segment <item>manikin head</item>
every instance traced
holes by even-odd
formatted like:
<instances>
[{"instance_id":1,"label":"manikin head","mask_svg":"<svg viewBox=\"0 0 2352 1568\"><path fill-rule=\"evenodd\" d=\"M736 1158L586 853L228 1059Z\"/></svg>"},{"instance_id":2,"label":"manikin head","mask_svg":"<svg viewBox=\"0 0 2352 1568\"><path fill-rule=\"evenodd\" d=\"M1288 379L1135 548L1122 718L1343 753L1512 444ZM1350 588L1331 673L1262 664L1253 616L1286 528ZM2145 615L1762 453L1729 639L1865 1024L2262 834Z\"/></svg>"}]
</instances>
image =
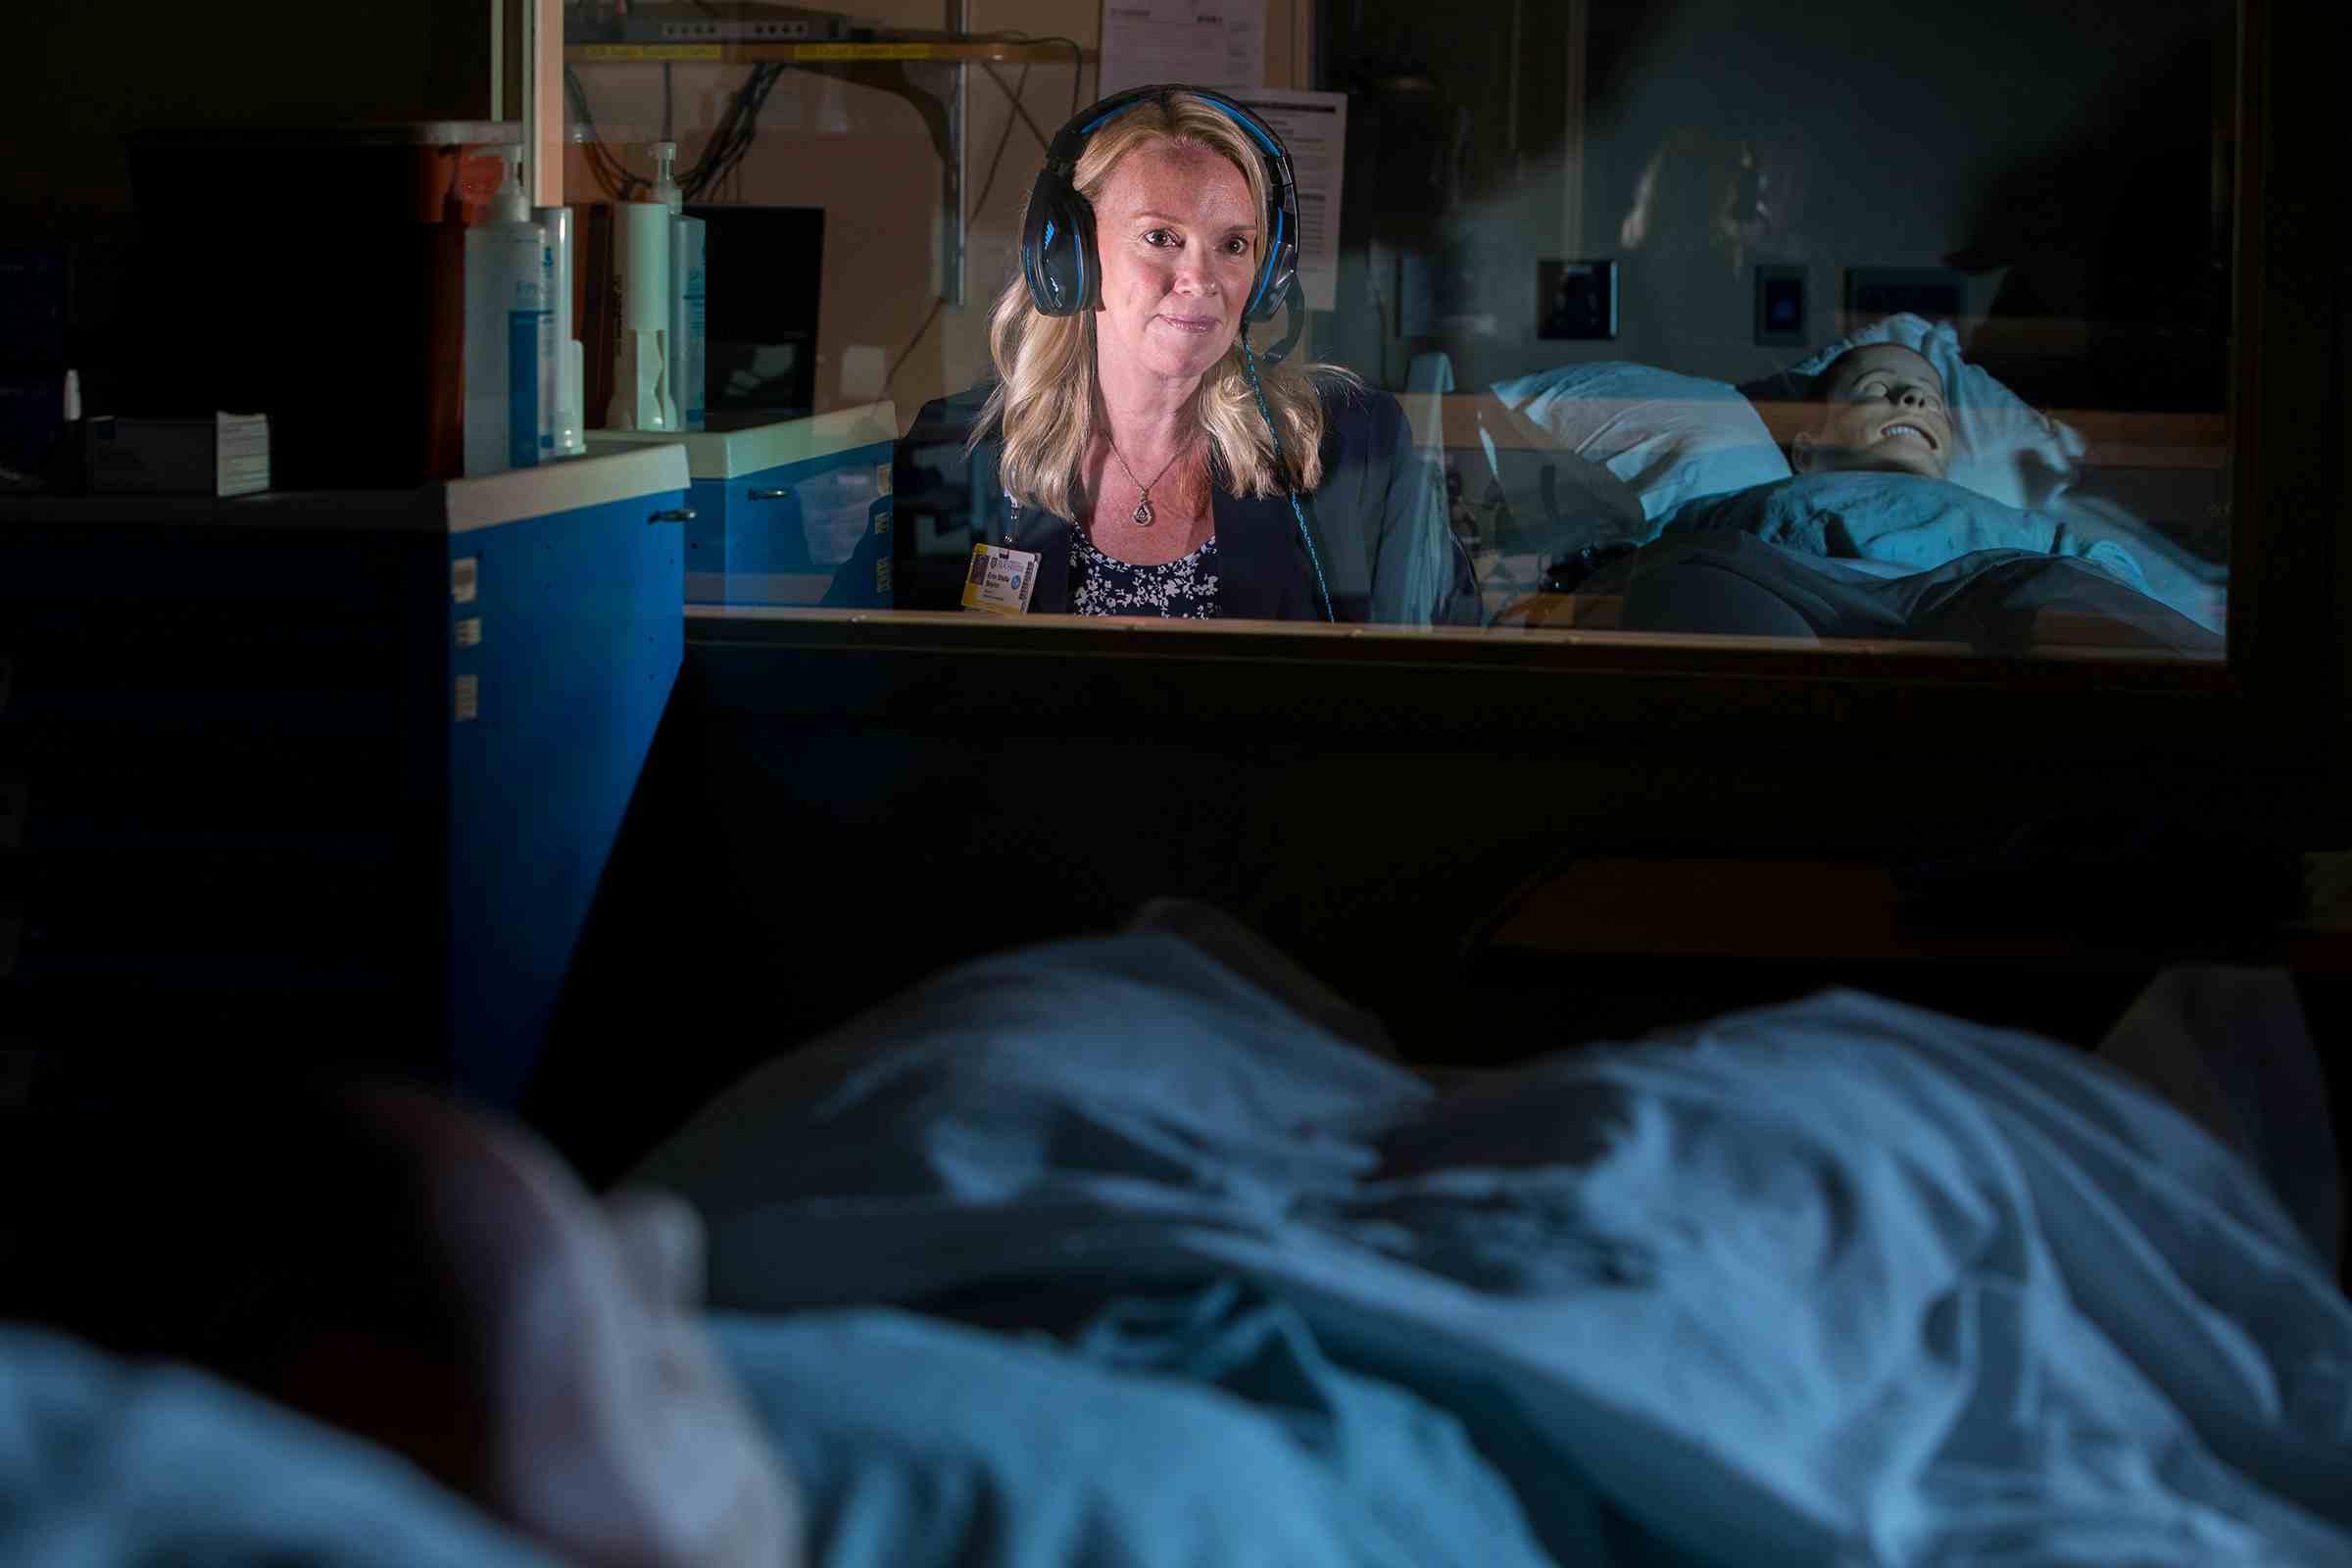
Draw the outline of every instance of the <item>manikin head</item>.
<instances>
[{"instance_id":1,"label":"manikin head","mask_svg":"<svg viewBox=\"0 0 2352 1568\"><path fill-rule=\"evenodd\" d=\"M1847 350L1823 371L1818 381L1822 416L1811 430L1799 432L1793 445L1793 466L1801 473L1852 469L1903 472L1936 479L1946 475L1954 434L1945 408L1945 388L1935 367L1917 351L1895 343L1874 343Z\"/></svg>"},{"instance_id":2,"label":"manikin head","mask_svg":"<svg viewBox=\"0 0 2352 1568\"><path fill-rule=\"evenodd\" d=\"M704 1262L701 1219L679 1199L647 1191L592 1196L557 1152L516 1123L404 1086L365 1086L299 1101L210 1157L211 1174L173 1201L174 1226L220 1287L186 1312L176 1342L127 1347L191 1358L305 1414L386 1446L569 1562L636 1568L786 1568L799 1560L796 1490L717 1354L700 1313Z\"/></svg>"}]
</instances>

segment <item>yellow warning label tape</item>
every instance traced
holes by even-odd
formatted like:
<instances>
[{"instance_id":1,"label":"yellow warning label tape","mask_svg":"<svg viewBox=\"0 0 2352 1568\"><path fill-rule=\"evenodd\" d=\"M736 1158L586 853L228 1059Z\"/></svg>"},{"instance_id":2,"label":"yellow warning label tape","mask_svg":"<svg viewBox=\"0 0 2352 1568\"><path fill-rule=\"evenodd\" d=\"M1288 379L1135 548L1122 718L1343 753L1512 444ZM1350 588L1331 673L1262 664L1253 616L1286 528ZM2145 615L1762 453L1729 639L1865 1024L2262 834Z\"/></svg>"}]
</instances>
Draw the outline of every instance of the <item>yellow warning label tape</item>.
<instances>
[{"instance_id":1,"label":"yellow warning label tape","mask_svg":"<svg viewBox=\"0 0 2352 1568\"><path fill-rule=\"evenodd\" d=\"M731 48L757 52L754 57L797 61L913 61L957 58L947 49L931 43L837 43L770 44L748 41L735 45L720 43L671 44L602 44L574 46L565 51L568 58L586 63L648 61L681 61L719 62L727 59Z\"/></svg>"},{"instance_id":2,"label":"yellow warning label tape","mask_svg":"<svg viewBox=\"0 0 2352 1568\"><path fill-rule=\"evenodd\" d=\"M589 62L641 61L724 61L726 47L721 44L638 45L633 44L581 45L566 51L568 55Z\"/></svg>"}]
</instances>

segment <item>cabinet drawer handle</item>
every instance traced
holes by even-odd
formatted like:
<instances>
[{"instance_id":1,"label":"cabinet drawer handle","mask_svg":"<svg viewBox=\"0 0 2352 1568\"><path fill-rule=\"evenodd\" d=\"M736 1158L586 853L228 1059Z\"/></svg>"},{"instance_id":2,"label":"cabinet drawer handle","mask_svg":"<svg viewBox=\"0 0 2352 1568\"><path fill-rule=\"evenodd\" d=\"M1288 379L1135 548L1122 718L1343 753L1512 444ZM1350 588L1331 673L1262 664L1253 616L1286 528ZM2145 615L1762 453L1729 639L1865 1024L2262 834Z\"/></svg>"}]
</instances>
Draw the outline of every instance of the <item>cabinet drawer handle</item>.
<instances>
[{"instance_id":1,"label":"cabinet drawer handle","mask_svg":"<svg viewBox=\"0 0 2352 1568\"><path fill-rule=\"evenodd\" d=\"M791 498L792 492L789 488L774 488L772 489L753 489L748 492L748 499L754 501L767 501Z\"/></svg>"},{"instance_id":2,"label":"cabinet drawer handle","mask_svg":"<svg viewBox=\"0 0 2352 1568\"><path fill-rule=\"evenodd\" d=\"M668 522L681 523L692 522L696 517L696 512L690 508L681 508L656 512L649 516L649 524Z\"/></svg>"}]
</instances>

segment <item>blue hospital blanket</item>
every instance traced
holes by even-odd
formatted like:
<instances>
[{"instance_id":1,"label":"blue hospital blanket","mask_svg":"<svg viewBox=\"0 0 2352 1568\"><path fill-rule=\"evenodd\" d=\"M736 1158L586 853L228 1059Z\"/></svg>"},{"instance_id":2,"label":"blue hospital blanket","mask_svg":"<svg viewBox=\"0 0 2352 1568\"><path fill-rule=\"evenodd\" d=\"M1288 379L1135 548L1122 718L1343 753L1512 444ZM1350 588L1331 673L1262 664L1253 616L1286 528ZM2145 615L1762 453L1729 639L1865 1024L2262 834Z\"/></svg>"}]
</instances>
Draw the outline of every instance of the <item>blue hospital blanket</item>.
<instances>
[{"instance_id":1,"label":"blue hospital blanket","mask_svg":"<svg viewBox=\"0 0 2352 1568\"><path fill-rule=\"evenodd\" d=\"M1294 1307L1230 1277L1159 1296L1013 1295L999 1305L1015 1327L998 1333L925 1314L870 1310L718 1317L719 1341L802 1487L812 1564L1115 1564L1151 1568L1213 1564L1524 1568L1549 1564L1509 1488L1482 1459L1459 1422L1404 1390L1333 1361ZM1083 1303L1066 1342L1033 1331L1067 1303Z\"/></svg>"},{"instance_id":2,"label":"blue hospital blanket","mask_svg":"<svg viewBox=\"0 0 2352 1568\"><path fill-rule=\"evenodd\" d=\"M1564 1053L1443 1097L1392 1062L1346 1044L1173 935L1139 934L1017 953L952 972L751 1077L656 1154L641 1173L693 1195L711 1219L717 1340L803 1488L813 1564L2352 1564L2352 1311L2295 1219L2242 1157L2102 1062L2045 1043L1838 991L1627 1045ZM516 1568L546 1559L393 1456L182 1367L129 1365L43 1332L0 1325L0 1561L103 1565L180 1561Z\"/></svg>"},{"instance_id":3,"label":"blue hospital blanket","mask_svg":"<svg viewBox=\"0 0 2352 1568\"><path fill-rule=\"evenodd\" d=\"M1214 1561L1571 1562L2352 1564L2352 1305L2254 1171L2182 1116L2091 1057L1846 992L1738 1015L1646 1043L1567 1053L1441 1099L1404 1070L1328 1036L1173 937L1130 935L970 964L745 1081L637 1173L689 1195L711 1222L712 1281L731 1354L808 1483L817 1560L845 1564L957 1561L950 1519L1004 1546L983 1561L1182 1560L1125 1546L1163 1531Z\"/></svg>"},{"instance_id":4,"label":"blue hospital blanket","mask_svg":"<svg viewBox=\"0 0 2352 1568\"><path fill-rule=\"evenodd\" d=\"M1929 568L1980 550L2020 550L2096 560L2132 586L2144 588L2144 579L2129 554L2111 542L2085 540L2053 518L2010 507L1959 485L1940 480L1872 470L1805 474L1721 496L1701 498L1681 508L1663 524L1662 533L1727 528L1834 559L1871 560L1912 570Z\"/></svg>"},{"instance_id":5,"label":"blue hospital blanket","mask_svg":"<svg viewBox=\"0 0 2352 1568\"><path fill-rule=\"evenodd\" d=\"M2132 553L2111 538L2095 537L2060 518L2013 508L1956 484L1910 475L1869 471L1836 471L1799 476L1688 504L1667 519L1661 537L1726 529L1828 559L1886 567L1884 576L1924 571L1983 551L2021 551L2091 562L2124 583L2215 631L2215 598L2209 586L2171 574L2153 585Z\"/></svg>"}]
</instances>

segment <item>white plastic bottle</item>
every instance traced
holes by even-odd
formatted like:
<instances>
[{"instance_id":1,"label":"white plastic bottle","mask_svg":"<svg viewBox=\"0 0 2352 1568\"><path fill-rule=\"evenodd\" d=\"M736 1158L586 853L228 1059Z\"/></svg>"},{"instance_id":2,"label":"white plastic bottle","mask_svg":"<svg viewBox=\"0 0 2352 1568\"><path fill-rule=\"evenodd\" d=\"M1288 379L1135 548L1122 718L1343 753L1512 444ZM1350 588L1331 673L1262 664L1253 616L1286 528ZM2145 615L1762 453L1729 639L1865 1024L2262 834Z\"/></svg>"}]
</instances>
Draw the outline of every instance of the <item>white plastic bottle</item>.
<instances>
[{"instance_id":1,"label":"white plastic bottle","mask_svg":"<svg viewBox=\"0 0 2352 1568\"><path fill-rule=\"evenodd\" d=\"M673 338L676 289L672 281L673 234L683 198L671 175L674 142L653 144L660 170L650 201L621 203L618 212L620 234L616 254L621 308L615 326L613 392L606 418L609 429L676 431L682 427L675 384L681 361Z\"/></svg>"},{"instance_id":2,"label":"white plastic bottle","mask_svg":"<svg viewBox=\"0 0 2352 1568\"><path fill-rule=\"evenodd\" d=\"M575 341L572 310L574 252L572 212L568 206L533 207L531 217L543 229L552 258L550 278L552 333L556 356L556 400L552 424L551 458L576 457L585 453L582 422L579 344Z\"/></svg>"},{"instance_id":3,"label":"white plastic bottle","mask_svg":"<svg viewBox=\"0 0 2352 1568\"><path fill-rule=\"evenodd\" d=\"M705 370L707 348L706 222L702 220L681 217L673 222L672 280L675 287L670 335L674 365L673 384L684 430L700 430L706 428Z\"/></svg>"},{"instance_id":4,"label":"white plastic bottle","mask_svg":"<svg viewBox=\"0 0 2352 1568\"><path fill-rule=\"evenodd\" d=\"M662 380L662 399L670 430L687 429L686 413L689 403L684 383L688 363L683 298L687 284L685 260L680 243L684 224L682 189L674 179L675 142L664 141L652 144L658 172L652 190L653 199L669 213L667 306L665 314L665 370Z\"/></svg>"},{"instance_id":5,"label":"white plastic bottle","mask_svg":"<svg viewBox=\"0 0 2352 1568\"><path fill-rule=\"evenodd\" d=\"M558 389L550 276L553 261L543 226L533 221L520 179L520 147L501 148L507 169L488 217L466 234L465 412L465 472L468 477L538 465L552 450Z\"/></svg>"}]
</instances>

